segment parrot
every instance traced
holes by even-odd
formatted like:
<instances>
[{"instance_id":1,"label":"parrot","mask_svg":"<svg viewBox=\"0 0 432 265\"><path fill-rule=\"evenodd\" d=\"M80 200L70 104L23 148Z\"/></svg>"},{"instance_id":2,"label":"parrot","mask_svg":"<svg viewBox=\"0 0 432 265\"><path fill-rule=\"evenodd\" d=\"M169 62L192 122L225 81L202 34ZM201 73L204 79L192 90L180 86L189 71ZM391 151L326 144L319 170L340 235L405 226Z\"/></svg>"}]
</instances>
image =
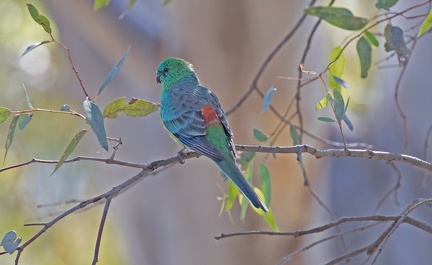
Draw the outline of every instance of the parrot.
<instances>
[{"instance_id":1,"label":"parrot","mask_svg":"<svg viewBox=\"0 0 432 265\"><path fill-rule=\"evenodd\" d=\"M160 114L162 122L169 135L183 147L196 152L211 159L219 168L240 190L245 195L255 208L260 209L267 213L268 208L260 199L235 162L236 152L233 140L233 134L226 115L221 106L219 100L215 94L201 84L192 64L181 58L167 58L159 64L156 74L156 82L162 85Z\"/></svg>"}]
</instances>

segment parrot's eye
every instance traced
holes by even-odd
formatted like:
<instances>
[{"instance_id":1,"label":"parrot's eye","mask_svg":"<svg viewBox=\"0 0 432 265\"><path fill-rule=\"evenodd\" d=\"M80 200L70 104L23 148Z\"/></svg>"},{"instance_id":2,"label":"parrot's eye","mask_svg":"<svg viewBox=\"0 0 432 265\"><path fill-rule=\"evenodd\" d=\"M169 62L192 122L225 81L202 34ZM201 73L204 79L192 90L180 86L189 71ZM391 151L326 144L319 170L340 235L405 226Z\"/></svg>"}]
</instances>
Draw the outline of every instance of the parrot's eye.
<instances>
[{"instance_id":1,"label":"parrot's eye","mask_svg":"<svg viewBox=\"0 0 432 265\"><path fill-rule=\"evenodd\" d=\"M169 70L166 66L163 70L164 73L167 73Z\"/></svg>"}]
</instances>

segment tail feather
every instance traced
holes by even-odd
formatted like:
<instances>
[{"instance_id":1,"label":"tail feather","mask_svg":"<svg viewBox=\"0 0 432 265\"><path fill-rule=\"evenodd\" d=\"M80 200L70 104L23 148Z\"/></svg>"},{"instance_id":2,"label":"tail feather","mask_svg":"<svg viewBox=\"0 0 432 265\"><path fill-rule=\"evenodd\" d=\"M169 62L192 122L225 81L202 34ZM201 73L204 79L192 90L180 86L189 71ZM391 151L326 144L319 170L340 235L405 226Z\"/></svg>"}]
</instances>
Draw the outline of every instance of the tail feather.
<instances>
[{"instance_id":1,"label":"tail feather","mask_svg":"<svg viewBox=\"0 0 432 265\"><path fill-rule=\"evenodd\" d=\"M222 170L229 179L231 179L242 192L254 206L255 208L259 208L266 212L268 211L266 206L260 199L253 189L252 185L248 181L240 170L238 166L236 165L234 160L229 160L225 159L221 161L214 161L218 167Z\"/></svg>"}]
</instances>

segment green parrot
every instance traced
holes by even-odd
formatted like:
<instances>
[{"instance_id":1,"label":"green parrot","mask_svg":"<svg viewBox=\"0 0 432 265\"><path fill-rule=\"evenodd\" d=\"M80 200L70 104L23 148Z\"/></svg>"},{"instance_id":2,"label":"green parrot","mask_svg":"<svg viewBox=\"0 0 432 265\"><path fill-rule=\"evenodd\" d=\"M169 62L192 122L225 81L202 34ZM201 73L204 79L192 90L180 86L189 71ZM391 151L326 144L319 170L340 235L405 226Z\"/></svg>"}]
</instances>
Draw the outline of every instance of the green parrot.
<instances>
[{"instance_id":1,"label":"green parrot","mask_svg":"<svg viewBox=\"0 0 432 265\"><path fill-rule=\"evenodd\" d=\"M213 160L226 176L233 181L236 185L254 206L268 212L267 207L260 199L235 162L236 150L232 139L233 135L226 116L220 105L218 98L208 89L201 84L193 68L192 64L180 58L167 58L159 64L156 75L156 82L162 84L161 105L160 113L162 122L172 138L176 140L181 146L186 147Z\"/></svg>"}]
</instances>

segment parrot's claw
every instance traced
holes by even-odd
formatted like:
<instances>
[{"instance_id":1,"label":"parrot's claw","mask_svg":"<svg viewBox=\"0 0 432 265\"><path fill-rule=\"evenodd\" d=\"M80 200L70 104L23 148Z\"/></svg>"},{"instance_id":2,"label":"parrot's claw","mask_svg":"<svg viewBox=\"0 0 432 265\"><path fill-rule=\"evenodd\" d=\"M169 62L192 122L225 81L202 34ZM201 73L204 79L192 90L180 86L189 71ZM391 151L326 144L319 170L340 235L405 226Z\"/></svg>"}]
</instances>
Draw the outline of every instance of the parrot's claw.
<instances>
[{"instance_id":1,"label":"parrot's claw","mask_svg":"<svg viewBox=\"0 0 432 265\"><path fill-rule=\"evenodd\" d=\"M186 148L181 149L177 154L177 158L178 156L179 162L180 164L184 164L185 162L184 158L183 158L186 154L187 151Z\"/></svg>"}]
</instances>

